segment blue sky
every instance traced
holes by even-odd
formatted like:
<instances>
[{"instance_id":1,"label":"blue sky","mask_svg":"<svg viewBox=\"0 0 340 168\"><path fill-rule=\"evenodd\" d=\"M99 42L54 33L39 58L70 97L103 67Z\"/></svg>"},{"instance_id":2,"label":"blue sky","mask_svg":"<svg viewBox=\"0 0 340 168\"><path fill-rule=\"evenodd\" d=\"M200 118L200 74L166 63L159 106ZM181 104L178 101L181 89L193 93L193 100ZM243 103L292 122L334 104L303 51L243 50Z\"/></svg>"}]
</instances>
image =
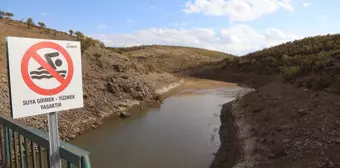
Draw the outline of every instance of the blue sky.
<instances>
[{"instance_id":1,"label":"blue sky","mask_svg":"<svg viewBox=\"0 0 340 168\"><path fill-rule=\"evenodd\" d=\"M34 21L43 21L49 27L65 31L71 29L81 31L87 35L103 41L108 46L126 46L146 44L160 44L183 45L217 50L239 55L283 42L309 36L331 33L337 33L340 28L340 23L336 21L340 13L337 8L340 4L340 0L213 0L126 0L122 1L104 0L91 1L87 0L79 1L60 0L56 1L48 1L36 0L32 1L22 0L2 0L0 10L9 11L15 14L15 19L26 19L31 16Z\"/></svg>"}]
</instances>

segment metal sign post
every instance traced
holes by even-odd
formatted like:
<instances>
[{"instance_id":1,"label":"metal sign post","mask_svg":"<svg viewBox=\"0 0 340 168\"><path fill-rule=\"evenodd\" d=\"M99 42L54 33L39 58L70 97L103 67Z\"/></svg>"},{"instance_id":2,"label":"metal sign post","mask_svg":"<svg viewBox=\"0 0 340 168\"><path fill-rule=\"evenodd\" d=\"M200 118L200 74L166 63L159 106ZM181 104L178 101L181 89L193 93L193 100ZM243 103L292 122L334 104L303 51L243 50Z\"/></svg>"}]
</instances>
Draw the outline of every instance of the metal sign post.
<instances>
[{"instance_id":1,"label":"metal sign post","mask_svg":"<svg viewBox=\"0 0 340 168\"><path fill-rule=\"evenodd\" d=\"M49 158L51 168L59 168L61 167L61 163L59 147L60 145L59 141L58 120L58 116L57 112L53 112L48 114L48 120L49 138L49 144L50 148L49 153L50 160Z\"/></svg>"}]
</instances>

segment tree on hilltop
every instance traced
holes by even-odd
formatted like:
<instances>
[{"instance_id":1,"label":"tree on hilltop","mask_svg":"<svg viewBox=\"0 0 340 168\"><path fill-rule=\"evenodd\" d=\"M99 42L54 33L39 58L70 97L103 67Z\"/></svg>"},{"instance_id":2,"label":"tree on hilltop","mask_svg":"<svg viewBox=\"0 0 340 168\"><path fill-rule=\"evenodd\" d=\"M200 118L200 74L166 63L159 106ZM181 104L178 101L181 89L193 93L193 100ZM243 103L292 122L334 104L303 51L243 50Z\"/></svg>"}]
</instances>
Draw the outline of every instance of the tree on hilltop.
<instances>
[{"instance_id":1,"label":"tree on hilltop","mask_svg":"<svg viewBox=\"0 0 340 168\"><path fill-rule=\"evenodd\" d=\"M35 25L32 18L28 18L26 22L26 23L30 29L33 25Z\"/></svg>"},{"instance_id":2,"label":"tree on hilltop","mask_svg":"<svg viewBox=\"0 0 340 168\"><path fill-rule=\"evenodd\" d=\"M76 31L75 34L76 37L80 39L84 39L85 37L83 33L79 31Z\"/></svg>"},{"instance_id":3,"label":"tree on hilltop","mask_svg":"<svg viewBox=\"0 0 340 168\"><path fill-rule=\"evenodd\" d=\"M0 10L0 19L1 19L5 17L5 12Z\"/></svg>"},{"instance_id":4,"label":"tree on hilltop","mask_svg":"<svg viewBox=\"0 0 340 168\"><path fill-rule=\"evenodd\" d=\"M12 13L8 12L4 12L4 14L7 18L11 18L15 15Z\"/></svg>"},{"instance_id":5,"label":"tree on hilltop","mask_svg":"<svg viewBox=\"0 0 340 168\"><path fill-rule=\"evenodd\" d=\"M71 36L73 36L73 32L74 33L72 29L70 29L69 32Z\"/></svg>"},{"instance_id":6,"label":"tree on hilltop","mask_svg":"<svg viewBox=\"0 0 340 168\"><path fill-rule=\"evenodd\" d=\"M47 28L46 27L45 23L41 22L36 23L41 27L43 28Z\"/></svg>"}]
</instances>

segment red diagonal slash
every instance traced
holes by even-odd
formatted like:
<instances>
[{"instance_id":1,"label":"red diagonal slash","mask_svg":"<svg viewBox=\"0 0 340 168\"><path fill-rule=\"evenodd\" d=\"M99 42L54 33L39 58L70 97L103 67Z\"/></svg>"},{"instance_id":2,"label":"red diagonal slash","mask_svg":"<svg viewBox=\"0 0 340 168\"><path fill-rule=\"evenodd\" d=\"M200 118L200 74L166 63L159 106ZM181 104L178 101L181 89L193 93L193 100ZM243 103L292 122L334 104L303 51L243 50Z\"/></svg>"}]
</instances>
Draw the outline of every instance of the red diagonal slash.
<instances>
[{"instance_id":1,"label":"red diagonal slash","mask_svg":"<svg viewBox=\"0 0 340 168\"><path fill-rule=\"evenodd\" d=\"M34 60L35 60L47 71L57 80L61 83L62 83L66 80L54 69L43 59L35 52L33 53L32 54L32 58L34 58Z\"/></svg>"}]
</instances>

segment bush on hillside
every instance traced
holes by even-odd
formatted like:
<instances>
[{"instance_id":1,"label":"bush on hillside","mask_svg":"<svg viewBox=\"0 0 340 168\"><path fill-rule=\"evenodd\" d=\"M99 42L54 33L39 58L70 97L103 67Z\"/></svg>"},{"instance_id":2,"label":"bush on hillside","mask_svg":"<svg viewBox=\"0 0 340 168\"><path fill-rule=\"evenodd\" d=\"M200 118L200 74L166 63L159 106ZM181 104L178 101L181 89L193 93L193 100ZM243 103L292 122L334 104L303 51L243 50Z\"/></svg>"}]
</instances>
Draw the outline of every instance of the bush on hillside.
<instances>
[{"instance_id":1,"label":"bush on hillside","mask_svg":"<svg viewBox=\"0 0 340 168\"><path fill-rule=\"evenodd\" d=\"M0 10L0 19L6 18L11 19L14 15L14 14L9 12L5 12Z\"/></svg>"},{"instance_id":2,"label":"bush on hillside","mask_svg":"<svg viewBox=\"0 0 340 168\"><path fill-rule=\"evenodd\" d=\"M79 31L77 31L74 33L76 37L80 40L83 40L85 37L83 33Z\"/></svg>"},{"instance_id":3,"label":"bush on hillside","mask_svg":"<svg viewBox=\"0 0 340 168\"><path fill-rule=\"evenodd\" d=\"M5 17L5 12L0 10L0 19L1 19Z\"/></svg>"},{"instance_id":4,"label":"bush on hillside","mask_svg":"<svg viewBox=\"0 0 340 168\"><path fill-rule=\"evenodd\" d=\"M8 12L0 11L0 19L6 18L10 18L9 19L13 17L15 15L12 13Z\"/></svg>"},{"instance_id":5,"label":"bush on hillside","mask_svg":"<svg viewBox=\"0 0 340 168\"><path fill-rule=\"evenodd\" d=\"M104 46L106 45L102 42L99 42L99 46L102 48L106 47Z\"/></svg>"},{"instance_id":6,"label":"bush on hillside","mask_svg":"<svg viewBox=\"0 0 340 168\"><path fill-rule=\"evenodd\" d=\"M39 22L37 23L40 27L45 28L46 28L46 26L44 22Z\"/></svg>"},{"instance_id":7,"label":"bush on hillside","mask_svg":"<svg viewBox=\"0 0 340 168\"><path fill-rule=\"evenodd\" d=\"M73 36L73 32L74 33L72 29L70 29L69 32L71 36Z\"/></svg>"},{"instance_id":8,"label":"bush on hillside","mask_svg":"<svg viewBox=\"0 0 340 168\"><path fill-rule=\"evenodd\" d=\"M26 22L26 23L28 26L30 28L35 25L32 18L28 18Z\"/></svg>"},{"instance_id":9,"label":"bush on hillside","mask_svg":"<svg viewBox=\"0 0 340 168\"><path fill-rule=\"evenodd\" d=\"M300 72L301 68L300 66L282 66L281 68L280 66L280 71L282 75L284 78L285 79L290 79L296 75Z\"/></svg>"}]
</instances>

